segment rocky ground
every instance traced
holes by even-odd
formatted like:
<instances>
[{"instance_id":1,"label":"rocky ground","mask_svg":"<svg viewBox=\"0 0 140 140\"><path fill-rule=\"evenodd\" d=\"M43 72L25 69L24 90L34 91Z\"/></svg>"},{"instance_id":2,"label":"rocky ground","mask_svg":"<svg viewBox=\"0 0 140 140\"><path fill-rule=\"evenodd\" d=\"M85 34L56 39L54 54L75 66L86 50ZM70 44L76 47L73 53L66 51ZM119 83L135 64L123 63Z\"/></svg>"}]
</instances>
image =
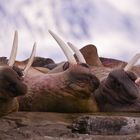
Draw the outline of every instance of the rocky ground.
<instances>
[{"instance_id":1,"label":"rocky ground","mask_svg":"<svg viewBox=\"0 0 140 140\"><path fill-rule=\"evenodd\" d=\"M140 138L140 114L106 114L102 113L96 114L65 114L55 113L33 112L17 112L1 118L0 121L0 140L103 140L101 139L108 140L139 140Z\"/></svg>"}]
</instances>

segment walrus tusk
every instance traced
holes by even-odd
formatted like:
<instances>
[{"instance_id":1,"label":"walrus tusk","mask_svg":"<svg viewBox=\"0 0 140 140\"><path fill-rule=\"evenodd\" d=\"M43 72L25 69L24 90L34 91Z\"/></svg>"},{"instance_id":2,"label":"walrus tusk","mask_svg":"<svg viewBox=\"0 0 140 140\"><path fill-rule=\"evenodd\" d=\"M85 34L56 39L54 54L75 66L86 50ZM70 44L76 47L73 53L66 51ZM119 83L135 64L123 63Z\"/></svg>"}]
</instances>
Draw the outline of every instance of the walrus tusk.
<instances>
[{"instance_id":1,"label":"walrus tusk","mask_svg":"<svg viewBox=\"0 0 140 140\"><path fill-rule=\"evenodd\" d=\"M73 51L76 55L78 59L79 62L82 63L86 63L86 62L82 54L78 49L76 46L69 42L66 43L69 45L69 46Z\"/></svg>"},{"instance_id":2,"label":"walrus tusk","mask_svg":"<svg viewBox=\"0 0 140 140\"><path fill-rule=\"evenodd\" d=\"M34 43L31 55L26 66L26 68L25 66L23 73L25 77L29 69L33 62L35 56L36 50L36 43Z\"/></svg>"},{"instance_id":3,"label":"walrus tusk","mask_svg":"<svg viewBox=\"0 0 140 140\"><path fill-rule=\"evenodd\" d=\"M13 44L10 56L8 63L9 66L13 66L14 65L17 53L18 43L18 33L16 30L14 36Z\"/></svg>"},{"instance_id":4,"label":"walrus tusk","mask_svg":"<svg viewBox=\"0 0 140 140\"><path fill-rule=\"evenodd\" d=\"M132 57L132 58L125 67L124 70L127 71L131 70L133 66L138 60L140 57L140 53L137 53L136 55Z\"/></svg>"},{"instance_id":5,"label":"walrus tusk","mask_svg":"<svg viewBox=\"0 0 140 140\"><path fill-rule=\"evenodd\" d=\"M68 45L58 36L50 30L48 30L48 31L56 41L61 48L67 58L69 62L73 64L77 64L77 63Z\"/></svg>"},{"instance_id":6,"label":"walrus tusk","mask_svg":"<svg viewBox=\"0 0 140 140\"><path fill-rule=\"evenodd\" d=\"M140 86L140 77L136 79L135 82L136 84Z\"/></svg>"}]
</instances>

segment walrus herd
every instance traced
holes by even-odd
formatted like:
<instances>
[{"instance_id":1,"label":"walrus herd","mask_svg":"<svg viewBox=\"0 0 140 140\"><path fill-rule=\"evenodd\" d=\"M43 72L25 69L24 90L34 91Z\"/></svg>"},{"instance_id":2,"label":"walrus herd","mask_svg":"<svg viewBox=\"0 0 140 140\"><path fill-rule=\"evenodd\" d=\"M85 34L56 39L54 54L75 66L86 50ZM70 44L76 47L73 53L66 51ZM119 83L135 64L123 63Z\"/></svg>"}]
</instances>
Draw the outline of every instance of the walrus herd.
<instances>
[{"instance_id":1,"label":"walrus herd","mask_svg":"<svg viewBox=\"0 0 140 140\"><path fill-rule=\"evenodd\" d=\"M16 111L37 111L60 112L67 112L71 113L80 112L98 112L102 111L107 112L117 111L134 112L140 112L140 65L134 66L140 57L140 54L136 54L128 63L121 61L112 59L104 58L100 58L98 55L97 49L94 45L90 44L85 46L79 50L71 43L66 43L57 35L51 31L48 31L51 35L56 41L61 48L65 55L68 61L65 62L55 63L55 61L50 58L35 57L36 43L34 45L32 53L29 59L22 61L15 61L16 57L18 45L18 34L16 30L14 38L13 46L9 60L5 57L1 57L0 60L0 116Z\"/></svg>"}]
</instances>

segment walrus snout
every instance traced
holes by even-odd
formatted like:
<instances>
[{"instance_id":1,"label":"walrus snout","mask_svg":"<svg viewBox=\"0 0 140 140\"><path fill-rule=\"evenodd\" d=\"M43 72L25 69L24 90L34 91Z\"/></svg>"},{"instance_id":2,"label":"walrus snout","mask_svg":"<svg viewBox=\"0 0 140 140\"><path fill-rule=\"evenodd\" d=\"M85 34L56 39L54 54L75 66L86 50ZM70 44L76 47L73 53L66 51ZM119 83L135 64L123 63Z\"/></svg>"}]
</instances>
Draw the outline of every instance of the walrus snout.
<instances>
[{"instance_id":1,"label":"walrus snout","mask_svg":"<svg viewBox=\"0 0 140 140\"><path fill-rule=\"evenodd\" d=\"M1 91L0 89L2 95L4 95L2 96L6 98L10 97L14 97L22 95L25 95L27 92L27 86L22 82L21 77L13 68L8 67L4 67L4 68L0 70L0 75L1 73L0 80L0 87Z\"/></svg>"}]
</instances>

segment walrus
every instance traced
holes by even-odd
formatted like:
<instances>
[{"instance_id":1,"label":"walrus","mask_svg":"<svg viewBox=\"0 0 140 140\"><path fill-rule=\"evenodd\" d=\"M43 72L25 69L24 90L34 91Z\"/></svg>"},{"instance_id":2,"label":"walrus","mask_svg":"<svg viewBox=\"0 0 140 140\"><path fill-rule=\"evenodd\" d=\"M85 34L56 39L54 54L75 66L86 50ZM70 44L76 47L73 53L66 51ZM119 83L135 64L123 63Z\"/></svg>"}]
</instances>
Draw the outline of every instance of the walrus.
<instances>
[{"instance_id":1,"label":"walrus","mask_svg":"<svg viewBox=\"0 0 140 140\"><path fill-rule=\"evenodd\" d=\"M1 113L6 114L17 110L22 111L44 111L65 112L93 112L98 110L96 103L91 98L91 94L99 85L99 81L97 77L92 74L88 65L84 63L79 59L79 63L77 63L75 59L71 53L69 53L69 46L63 45L64 52L68 55L65 56L68 58L68 62L64 63L61 67L62 71L58 71L55 73L49 74L43 73L37 70L32 67L29 68L29 64L31 66L34 56L34 52L36 45L35 43L33 50L29 63L25 68L24 67L26 63L24 62L20 62L16 61L16 65L20 65L18 68L13 66L15 64L15 60L16 59L10 61L10 57L7 63L8 63L8 67L13 67L16 72L14 75L14 71L8 71L1 68L2 72L0 74L1 80L0 78L1 88L1 100L3 96L9 101L2 104L5 111L1 110ZM14 49L12 49L12 55L15 58L18 44L17 45L18 36L16 31L14 42ZM9 84L5 84L8 80L12 82ZM53 36L57 37L55 35L51 34ZM23 94L25 96L19 96ZM22 71L23 67L24 70Z\"/></svg>"},{"instance_id":2,"label":"walrus","mask_svg":"<svg viewBox=\"0 0 140 140\"><path fill-rule=\"evenodd\" d=\"M87 61L87 63L91 63L92 71L98 78L100 80L100 84L97 90L93 93L93 97L96 101L100 109L100 111L107 112L117 111L134 112L139 112L140 110L140 89L138 77L140 76L140 66L133 66L138 60L140 58L140 54L136 54L128 63L123 61L112 59L100 57L98 56L97 49L95 46L90 44L91 45L87 45L81 49L81 54L82 52L85 58L89 58L85 61ZM98 62L94 62L95 59ZM87 53L90 52L90 54ZM97 58L94 57L96 56Z\"/></svg>"},{"instance_id":3,"label":"walrus","mask_svg":"<svg viewBox=\"0 0 140 140\"><path fill-rule=\"evenodd\" d=\"M96 65L92 66L82 63L86 61L76 61L72 54L67 55L69 63L65 63L60 67L64 70L51 74L34 76L30 75L25 80L25 82L28 83L30 91L28 96L21 97L20 101L22 104L21 109L28 111L45 111L68 112L86 112L109 111L122 111L119 105L119 102L124 102L123 107L125 111L134 111L133 107L130 110L127 105L128 99L130 104L130 102L136 103L136 101L139 97L139 92L140 90L138 86L135 82L137 77L134 73L130 71L130 63L132 67L132 61L136 62L135 58L124 68L120 68L113 69L109 67L106 67L102 65ZM111 74L115 77L117 82L120 80L119 86L120 85L123 87L117 90L117 83L111 82L113 86L109 86L107 82L111 80ZM51 32L52 36L57 40L58 44L63 44L69 53L68 47L65 43L60 40L58 36ZM106 107L106 104L113 104L112 100L116 98L120 100L112 108L109 106ZM112 92L105 90L101 91L105 84L105 82L108 86L105 86ZM104 100L109 96L111 96L110 100L108 99L104 104ZM72 86L69 86L69 82L72 83ZM129 85L124 83L129 81ZM74 46L71 43L70 47ZM140 110L135 106L137 109L138 112ZM103 94L105 96L100 96ZM121 95L121 98L118 96ZM84 95L83 97L83 93L85 93ZM113 109L116 107L117 109ZM74 88L68 88L72 87ZM100 59L95 59L98 60ZM84 103L83 101L84 98Z\"/></svg>"},{"instance_id":4,"label":"walrus","mask_svg":"<svg viewBox=\"0 0 140 140\"><path fill-rule=\"evenodd\" d=\"M90 69L87 64L83 63L80 59L78 64L75 59L71 53L69 52L71 51L69 46L62 41L57 35L50 31L50 33L61 47L65 54L69 62L65 62L62 66L63 71L58 71L55 73L43 74L45 73L39 73L35 75L33 75L33 69L30 69L28 73L24 79L24 83L28 86L28 93L24 96L19 97L19 110L22 111L37 111L66 112L70 113L71 112L94 112L99 110L95 101L91 99L91 93L95 91L96 87L97 89L99 85L100 84L98 78L93 74L92 74Z\"/></svg>"},{"instance_id":5,"label":"walrus","mask_svg":"<svg viewBox=\"0 0 140 140\"><path fill-rule=\"evenodd\" d=\"M128 65L129 65L129 63L122 69L120 68L112 70L108 75L107 77L102 80L100 85L98 89L94 92L96 101L98 102L99 107L101 110L102 111L112 111L135 112L139 112L140 110L140 87L138 84L138 75L133 71L131 69ZM134 60L136 57L140 57L140 55L136 54L138 55L135 55Z\"/></svg>"},{"instance_id":6,"label":"walrus","mask_svg":"<svg viewBox=\"0 0 140 140\"><path fill-rule=\"evenodd\" d=\"M18 111L19 107L19 105L17 99L18 96L22 96L26 94L27 92L27 88L26 84L23 83L23 76L25 76L32 62L34 56L35 55L31 56L31 58L23 71L21 71L18 67L14 66L15 59L16 57L17 50L17 46L18 38L17 40L18 34L19 33L15 32L14 41L13 40L13 45L10 57L8 61L5 59L1 59L0 64L0 116L2 116L12 112Z\"/></svg>"}]
</instances>

